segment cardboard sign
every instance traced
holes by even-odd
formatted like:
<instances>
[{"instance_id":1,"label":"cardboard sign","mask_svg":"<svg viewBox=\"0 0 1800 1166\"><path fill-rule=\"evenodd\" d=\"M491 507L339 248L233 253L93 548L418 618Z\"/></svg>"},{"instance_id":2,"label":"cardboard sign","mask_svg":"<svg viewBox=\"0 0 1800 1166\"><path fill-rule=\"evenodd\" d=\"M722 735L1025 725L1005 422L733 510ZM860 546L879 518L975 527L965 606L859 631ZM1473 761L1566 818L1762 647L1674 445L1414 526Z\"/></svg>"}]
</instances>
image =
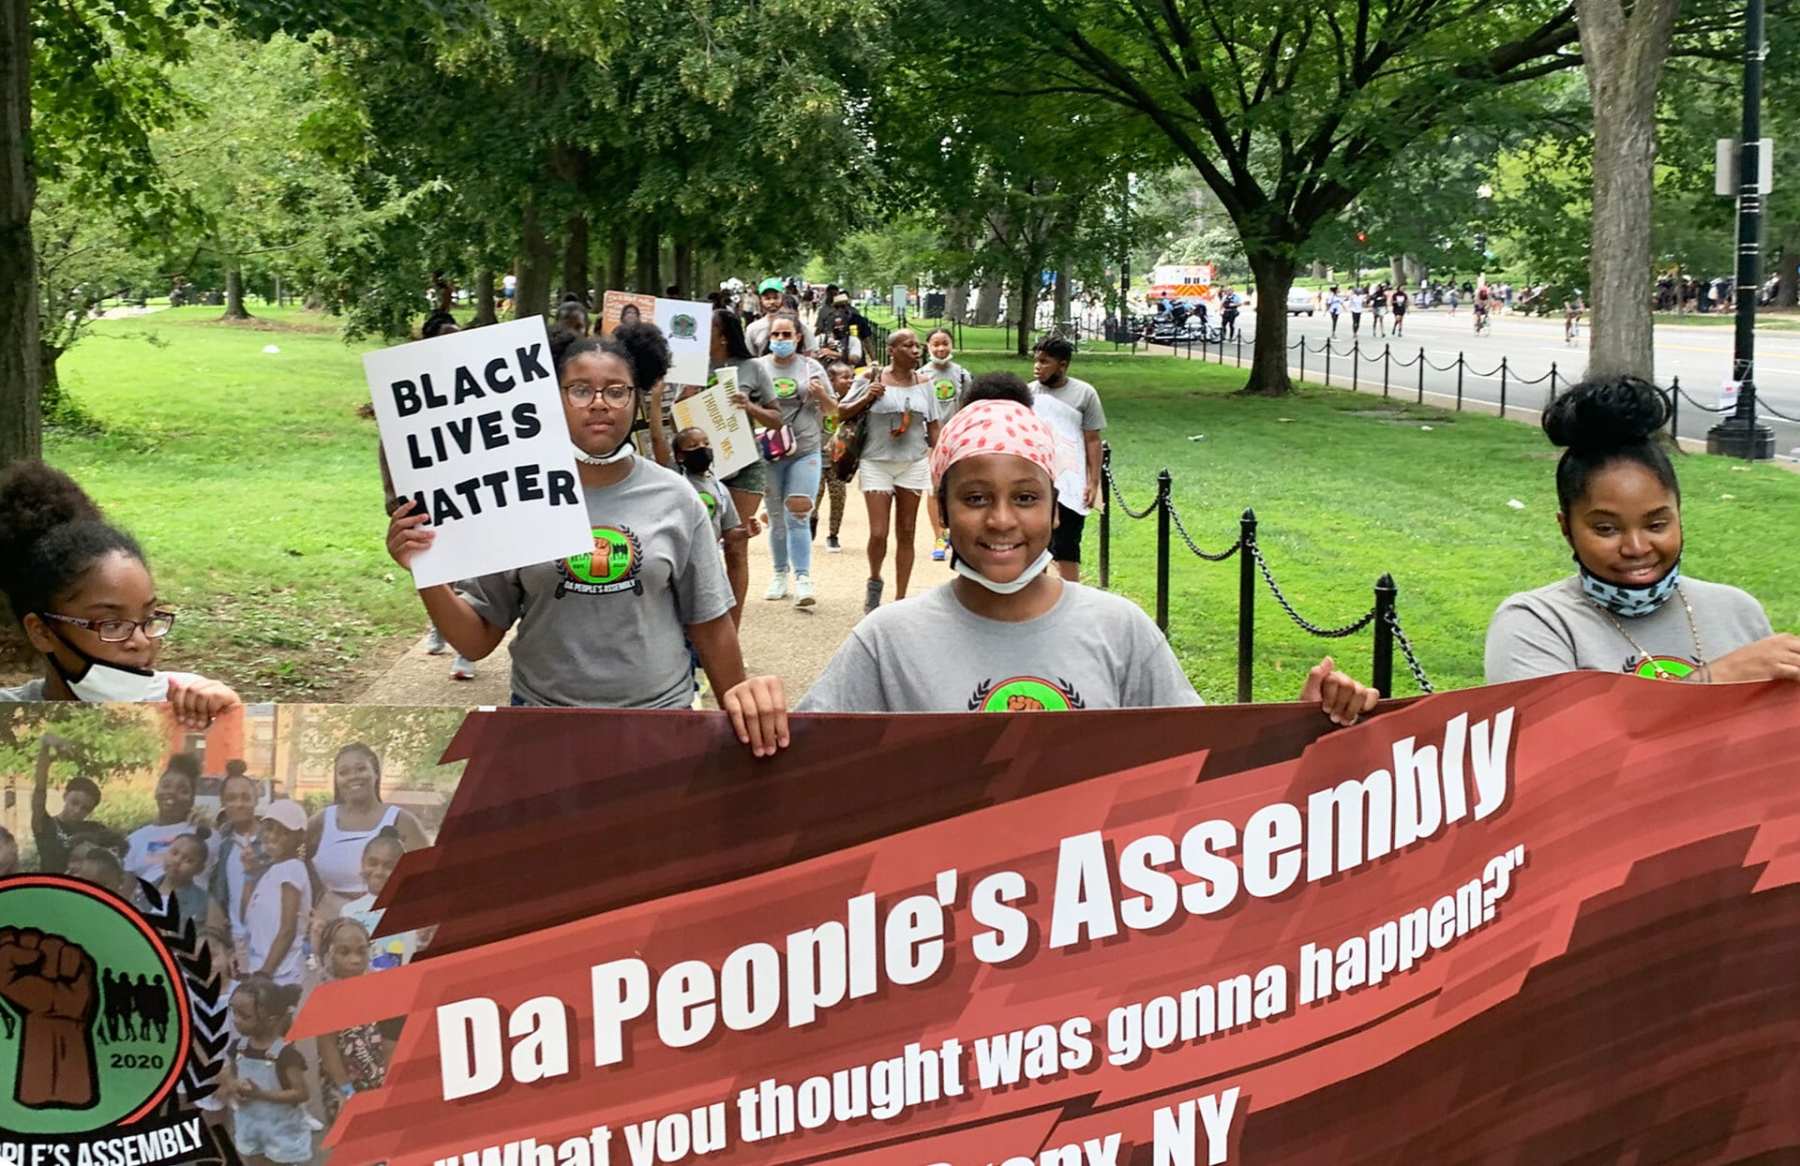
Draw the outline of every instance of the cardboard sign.
<instances>
[{"instance_id":1,"label":"cardboard sign","mask_svg":"<svg viewBox=\"0 0 1800 1166\"><path fill-rule=\"evenodd\" d=\"M542 318L533 317L416 342L365 354L365 372L397 496L413 499L438 535L434 544L412 560L414 581L421 588L588 552L594 545Z\"/></svg>"},{"instance_id":2,"label":"cardboard sign","mask_svg":"<svg viewBox=\"0 0 1800 1166\"><path fill-rule=\"evenodd\" d=\"M602 313L601 334L610 336L620 323L636 321L654 322L657 296L609 290L604 293Z\"/></svg>"},{"instance_id":3,"label":"cardboard sign","mask_svg":"<svg viewBox=\"0 0 1800 1166\"><path fill-rule=\"evenodd\" d=\"M720 369L716 383L699 394L674 402L673 411L677 431L696 426L706 433L714 453L714 473L721 478L728 478L758 459L759 455L749 419L743 409L733 404L729 398L737 391L736 369Z\"/></svg>"},{"instance_id":4,"label":"cardboard sign","mask_svg":"<svg viewBox=\"0 0 1800 1166\"><path fill-rule=\"evenodd\" d=\"M671 366L666 378L667 384L706 385L709 370L713 311L710 303L659 298L654 301L654 321L663 332L671 352Z\"/></svg>"}]
</instances>

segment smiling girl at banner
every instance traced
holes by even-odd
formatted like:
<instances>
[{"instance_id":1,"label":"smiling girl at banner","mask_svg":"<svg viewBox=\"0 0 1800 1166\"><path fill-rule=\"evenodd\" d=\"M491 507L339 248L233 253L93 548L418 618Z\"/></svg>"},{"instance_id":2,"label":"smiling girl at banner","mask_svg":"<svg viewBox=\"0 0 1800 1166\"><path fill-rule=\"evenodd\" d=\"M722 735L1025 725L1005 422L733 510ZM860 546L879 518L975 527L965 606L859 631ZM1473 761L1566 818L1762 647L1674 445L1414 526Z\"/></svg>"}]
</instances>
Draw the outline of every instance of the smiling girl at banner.
<instances>
[{"instance_id":1,"label":"smiling girl at banner","mask_svg":"<svg viewBox=\"0 0 1800 1166\"><path fill-rule=\"evenodd\" d=\"M480 577L460 585L423 588L419 596L448 641L471 659L485 658L517 626L511 649L513 704L647 708L688 708L695 692L687 645L690 638L741 740L766 753L779 742L775 724L786 705L776 677L746 678L737 634L729 615L733 601L705 507L680 475L637 456L629 437L640 393L667 372L668 348L659 345L661 369L643 344L634 352L625 341L655 335L655 328L625 330L627 337L577 337L558 332L551 349L595 543L590 553ZM387 539L388 551L403 568L435 537L409 503L395 512Z\"/></svg>"},{"instance_id":2,"label":"smiling girl at banner","mask_svg":"<svg viewBox=\"0 0 1800 1166\"><path fill-rule=\"evenodd\" d=\"M1029 389L1012 374L994 373L977 379L931 454L931 473L948 532L956 580L923 595L879 609L858 624L797 710L854 712L997 712L1198 705L1202 703L1156 625L1130 600L1064 580L1049 565L1055 510L1055 443L1047 425L1033 412ZM1301 700L1318 703L1334 722L1347 725L1374 707L1378 694L1335 669L1327 656L1306 678Z\"/></svg>"},{"instance_id":3,"label":"smiling girl at banner","mask_svg":"<svg viewBox=\"0 0 1800 1166\"><path fill-rule=\"evenodd\" d=\"M1556 471L1560 529L1574 556L1578 572L1554 583L1507 598L1491 620L1486 647L1486 680L1495 683L1578 670L1622 671L1653 679L1702 683L1800 678L1800 636L1775 634L1761 604L1737 587L1699 580L1682 572L1684 544L1679 483L1658 435L1668 422L1670 403L1654 385L1637 377L1622 376L1579 384L1553 402L1541 418L1546 435L1564 450Z\"/></svg>"},{"instance_id":4,"label":"smiling girl at banner","mask_svg":"<svg viewBox=\"0 0 1800 1166\"><path fill-rule=\"evenodd\" d=\"M186 728L204 730L216 716L240 704L237 694L223 684L192 673L156 671L154 662L176 619L159 598L143 552L132 536L104 522L100 510L71 478L39 461L14 464L0 478L0 590L33 647L44 656L44 676L0 691L0 701L168 701L177 720Z\"/></svg>"}]
</instances>

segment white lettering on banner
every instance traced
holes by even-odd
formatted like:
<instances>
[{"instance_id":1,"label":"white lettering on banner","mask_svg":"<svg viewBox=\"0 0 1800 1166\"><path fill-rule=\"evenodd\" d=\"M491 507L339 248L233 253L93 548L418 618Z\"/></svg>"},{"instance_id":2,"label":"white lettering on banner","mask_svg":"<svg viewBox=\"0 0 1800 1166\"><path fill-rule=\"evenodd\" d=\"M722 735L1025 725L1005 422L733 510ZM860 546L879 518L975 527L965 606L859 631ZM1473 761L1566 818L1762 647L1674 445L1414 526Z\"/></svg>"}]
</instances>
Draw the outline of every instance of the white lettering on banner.
<instances>
[{"instance_id":1,"label":"white lettering on banner","mask_svg":"<svg viewBox=\"0 0 1800 1166\"><path fill-rule=\"evenodd\" d=\"M411 501L437 535L432 545L413 557L414 584L424 587L562 558L591 550L593 535L581 494L562 402L542 321L533 317L366 353L363 362L396 496Z\"/></svg>"},{"instance_id":2,"label":"white lettering on banner","mask_svg":"<svg viewBox=\"0 0 1800 1166\"><path fill-rule=\"evenodd\" d=\"M1134 837L1092 830L1060 838L1048 896L1019 870L985 872L967 891L970 928L953 925L963 896L961 871L939 870L928 889L884 900L869 891L845 901L840 917L739 946L715 959L682 959L658 968L636 955L607 960L589 968L594 1067L620 1066L646 1037L669 1049L695 1048L724 1030L747 1033L776 1023L799 1030L888 989L926 985L954 963L953 942L986 965L1009 966L1038 949L1054 951L1164 928L1183 916L1218 916L1245 898L1274 899L1305 883L1323 883L1502 811L1510 796L1515 709L1508 707L1472 723L1467 712L1448 717L1429 745L1416 734L1384 741L1382 768L1317 789L1303 800L1248 807L1243 819L1204 819L1177 836L1155 833ZM1526 857L1518 844L1448 895L1329 948L1307 943L1295 964L1278 964L1114 1011L1106 1019L1109 1062L1122 1067L1150 1053L1269 1021L1291 1008L1384 981L1493 920ZM574 1011L550 996L527 1001L508 1016L494 999L475 997L437 1007L442 1089L447 1100L485 1093L508 1079L526 1084L567 1076L577 1056L565 1018ZM972 1068L984 1090L1050 1079L1094 1063L1094 1023L1084 1016L978 1039ZM784 1092L774 1080L738 1096L740 1119L755 1130L805 1128L831 1081ZM689 1120L682 1133L654 1131L656 1138L697 1140L701 1123ZM941 1089L951 1097L961 1086L946 1063ZM1359 730L1382 742L1379 720ZM908 1061L892 1072L926 1072Z\"/></svg>"},{"instance_id":3,"label":"white lettering on banner","mask_svg":"<svg viewBox=\"0 0 1800 1166\"><path fill-rule=\"evenodd\" d=\"M1239 1097L1239 1088L1233 1087L1224 1092L1182 1101L1179 1106L1159 1108L1153 1116L1154 1140L1153 1166L1193 1166L1203 1161L1209 1166L1217 1166L1227 1161L1230 1133ZM1206 1146L1206 1157L1198 1158L1199 1138L1204 1135Z\"/></svg>"}]
</instances>

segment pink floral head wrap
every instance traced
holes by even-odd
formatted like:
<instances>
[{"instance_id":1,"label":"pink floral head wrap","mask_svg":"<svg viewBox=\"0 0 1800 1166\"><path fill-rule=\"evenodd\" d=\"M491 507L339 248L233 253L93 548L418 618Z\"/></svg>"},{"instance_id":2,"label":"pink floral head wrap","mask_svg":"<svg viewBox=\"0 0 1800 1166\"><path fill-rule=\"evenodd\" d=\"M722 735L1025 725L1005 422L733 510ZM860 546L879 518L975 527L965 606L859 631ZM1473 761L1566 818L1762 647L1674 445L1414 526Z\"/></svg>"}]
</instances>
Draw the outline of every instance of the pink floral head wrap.
<instances>
[{"instance_id":1,"label":"pink floral head wrap","mask_svg":"<svg viewBox=\"0 0 1800 1166\"><path fill-rule=\"evenodd\" d=\"M989 454L1008 454L1022 458L1038 466L1053 480L1055 449L1053 436L1047 425L1032 410L1013 401L989 399L975 402L960 410L942 430L931 454L930 471L934 488L940 485L949 468L963 459Z\"/></svg>"}]
</instances>

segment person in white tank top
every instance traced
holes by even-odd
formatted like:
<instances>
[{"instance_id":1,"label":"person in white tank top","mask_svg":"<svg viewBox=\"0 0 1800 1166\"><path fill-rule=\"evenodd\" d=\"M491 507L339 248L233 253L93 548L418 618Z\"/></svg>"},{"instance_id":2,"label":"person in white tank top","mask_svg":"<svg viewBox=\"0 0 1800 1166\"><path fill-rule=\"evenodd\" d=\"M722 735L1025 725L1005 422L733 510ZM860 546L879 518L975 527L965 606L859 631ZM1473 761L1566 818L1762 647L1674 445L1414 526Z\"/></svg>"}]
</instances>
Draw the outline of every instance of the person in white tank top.
<instances>
[{"instance_id":1,"label":"person in white tank top","mask_svg":"<svg viewBox=\"0 0 1800 1166\"><path fill-rule=\"evenodd\" d=\"M407 851L430 845L418 820L409 811L385 803L380 796L380 760L369 746L356 741L339 749L334 762L334 802L312 817L307 829L307 853L326 891L318 905L318 917L323 920L335 919L343 903L367 893L362 873L362 854L369 841L388 825L397 829Z\"/></svg>"}]
</instances>

